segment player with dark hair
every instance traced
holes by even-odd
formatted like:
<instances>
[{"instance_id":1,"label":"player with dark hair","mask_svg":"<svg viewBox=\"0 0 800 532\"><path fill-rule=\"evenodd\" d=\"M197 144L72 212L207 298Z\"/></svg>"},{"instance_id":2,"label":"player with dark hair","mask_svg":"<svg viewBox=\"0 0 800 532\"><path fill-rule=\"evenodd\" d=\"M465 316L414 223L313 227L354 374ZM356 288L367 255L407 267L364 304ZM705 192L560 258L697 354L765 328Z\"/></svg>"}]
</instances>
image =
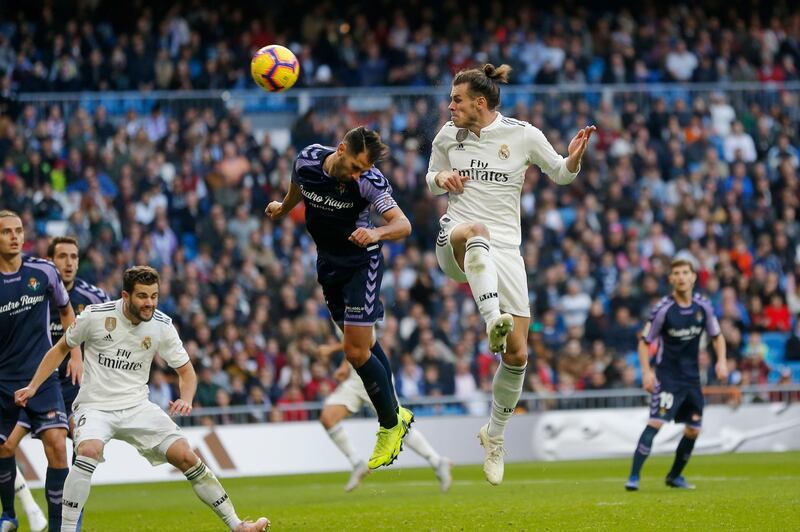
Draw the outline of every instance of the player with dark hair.
<instances>
[{"instance_id":1,"label":"player with dark hair","mask_svg":"<svg viewBox=\"0 0 800 532\"><path fill-rule=\"evenodd\" d=\"M14 505L16 475L15 445L8 445L7 441L18 421L21 409L14 402L14 392L29 381L46 352L51 347L50 328L50 302L54 304L63 328L69 327L75 319L74 312L56 266L52 262L22 255L24 232L21 218L12 211L0 210L0 320L0 442L0 500L3 510L0 520L0 530L16 530L18 526ZM59 530L61 525L61 494L67 474L66 434L69 425L57 374L51 372L43 381L38 393L25 407L30 430L42 440L48 463L45 485L50 531ZM76 346L71 351L71 356L65 375L76 383L80 380L83 369L80 347Z\"/></svg>"},{"instance_id":2,"label":"player with dark hair","mask_svg":"<svg viewBox=\"0 0 800 532\"><path fill-rule=\"evenodd\" d=\"M374 333L375 323L383 318L384 309L379 296L384 264L381 248L383 240L400 240L411 233L410 223L392 196L392 187L375 165L388 150L377 133L364 127L358 127L348 131L336 148L313 144L302 150L295 161L290 188L282 202L272 201L264 211L271 219L277 221L287 214L302 200L305 204L306 227L318 247L317 274L332 318L342 330L345 356L360 377L378 416L380 426L375 447L368 463L370 469L391 464L402 450L402 442L413 419L411 411L398 405L391 377L391 366ZM371 220L372 208L388 223L380 227L373 227Z\"/></svg>"},{"instance_id":3,"label":"player with dark hair","mask_svg":"<svg viewBox=\"0 0 800 532\"><path fill-rule=\"evenodd\" d=\"M520 199L526 171L530 165L538 165L556 184L567 185L577 177L582 159L595 128L591 125L580 130L569 143L567 158L559 155L540 130L528 123L503 116L497 109L500 104L500 83L506 83L511 69L508 65L495 66L487 64L482 67L459 72L453 79L449 109L452 119L443 126L434 139L426 181L432 194L449 194L447 213L439 219L441 228L436 245L436 254L440 266L447 276L459 282L468 282L478 309L485 322L490 351L502 354L502 360L493 379L492 391L493 399L489 423L479 430L479 439L485 450L484 473L493 486L502 482L504 467L503 447L505 426L513 413L522 390L527 361L527 335L530 319L526 268L520 252L521 235Z\"/></svg>"},{"instance_id":4,"label":"player with dark hair","mask_svg":"<svg viewBox=\"0 0 800 532\"><path fill-rule=\"evenodd\" d=\"M670 421L685 423L684 435L678 445L673 465L666 477L666 485L677 488L694 489L681 474L690 457L701 428L704 400L700 382L698 362L701 335L705 332L711 337L717 360L715 369L718 379L727 379L726 344L710 301L693 291L697 276L692 259L678 258L671 262L669 277L673 289L672 294L663 298L653 309L639 341L638 349L644 389L651 393L650 419L641 436L634 454L631 472L625 487L630 492L640 488L640 471L651 450L653 439L663 424ZM655 358L655 370L651 369L649 345L660 340Z\"/></svg>"},{"instance_id":5,"label":"player with dark hair","mask_svg":"<svg viewBox=\"0 0 800 532\"><path fill-rule=\"evenodd\" d=\"M63 283L69 295L70 304L77 316L88 305L106 302L110 299L103 290L77 277L79 262L79 243L74 237L63 236L53 238L48 245L47 258L54 263L60 274ZM34 500L21 472L18 469L15 484L15 491L28 517L32 530L43 530L47 525L42 512ZM72 405L80 387L67 372L67 359L57 369L69 427L68 437L71 436L74 426L72 414ZM16 449L20 441L32 428L26 412L22 409L16 426L5 444L11 449ZM50 329L51 340L54 345L63 335L64 329L56 308L51 301L50 308Z\"/></svg>"},{"instance_id":6,"label":"player with dark hair","mask_svg":"<svg viewBox=\"0 0 800 532\"><path fill-rule=\"evenodd\" d=\"M135 266L124 271L122 297L114 301L90 305L83 310L57 343L46 353L27 386L16 391L14 400L23 407L33 400L44 381L54 372L70 349L83 345L85 353L85 376L75 401L75 430L76 458L64 484L62 505L63 519L62 532L74 532L90 493L92 475L103 458L104 447L113 438L132 444L153 466L167 462L181 471L200 500L210 507L232 532L263 532L270 524L264 516L253 522L240 520L228 495L212 471L200 460L170 416L190 414L197 382L193 366L171 319L157 309L160 281L158 272L150 266ZM180 397L169 403L169 414L148 399L148 381L153 358L157 354L178 373Z\"/></svg>"}]
</instances>

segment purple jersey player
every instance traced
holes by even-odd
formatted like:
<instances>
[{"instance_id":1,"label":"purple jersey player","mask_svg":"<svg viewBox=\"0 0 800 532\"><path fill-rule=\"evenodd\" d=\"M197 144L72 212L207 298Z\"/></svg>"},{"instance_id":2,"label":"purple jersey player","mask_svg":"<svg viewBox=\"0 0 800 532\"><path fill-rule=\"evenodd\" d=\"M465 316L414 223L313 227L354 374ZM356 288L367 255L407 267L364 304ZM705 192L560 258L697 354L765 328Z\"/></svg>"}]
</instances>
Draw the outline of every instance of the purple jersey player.
<instances>
[{"instance_id":1,"label":"purple jersey player","mask_svg":"<svg viewBox=\"0 0 800 532\"><path fill-rule=\"evenodd\" d=\"M358 127L349 131L336 148L314 144L302 150L295 161L291 185L283 202L270 202L265 213L274 221L281 219L302 200L306 209L306 226L318 248L317 273L332 319L344 330L344 349L346 357L361 378L378 415L380 427L375 448L368 464L371 469L391 464L399 454L403 439L413 418L413 413L397 404L391 377L391 366L374 333L374 324L383 317L383 306L379 297L382 275L384 267L380 241L402 239L411 233L411 225L392 197L389 182L374 165L387 150L377 133L364 127ZM371 224L372 208L388 222L379 228Z\"/></svg>"},{"instance_id":2,"label":"purple jersey player","mask_svg":"<svg viewBox=\"0 0 800 532\"><path fill-rule=\"evenodd\" d=\"M717 356L716 373L720 380L727 378L726 346L718 321L708 300L702 296L693 294L693 288L697 277L692 260L685 258L677 258L671 262L669 280L673 288L672 294L662 299L654 308L639 343L639 356L642 369L643 386L651 394L650 419L640 438L634 455L631 473L625 487L629 491L639 490L641 468L650 452L654 436L665 422L673 421L685 424L684 436L679 442L674 463L666 478L666 485L677 488L694 489L681 474L690 456L700 431L704 401L699 376L698 359L701 335L705 331L711 339ZM658 348L655 358L655 370L651 369L649 346L658 341Z\"/></svg>"},{"instance_id":3,"label":"purple jersey player","mask_svg":"<svg viewBox=\"0 0 800 532\"><path fill-rule=\"evenodd\" d=\"M13 529L17 523L14 507L14 487L16 476L16 465L13 448L5 444L17 422L21 410L14 402L14 392L27 384L35 372L44 355L51 348L50 327L50 302L54 302L65 328L74 321L74 313L66 290L54 264L45 260L21 256L24 237L22 221L16 213L0 209L0 439L4 443L0 448L0 499L3 509L0 525ZM61 524L61 494L67 473L66 442L67 417L57 374L53 373L25 408L32 432L41 438L49 464L45 483L50 529L58 530ZM78 347L73 350L68 374L78 381L82 371L81 352Z\"/></svg>"}]
</instances>

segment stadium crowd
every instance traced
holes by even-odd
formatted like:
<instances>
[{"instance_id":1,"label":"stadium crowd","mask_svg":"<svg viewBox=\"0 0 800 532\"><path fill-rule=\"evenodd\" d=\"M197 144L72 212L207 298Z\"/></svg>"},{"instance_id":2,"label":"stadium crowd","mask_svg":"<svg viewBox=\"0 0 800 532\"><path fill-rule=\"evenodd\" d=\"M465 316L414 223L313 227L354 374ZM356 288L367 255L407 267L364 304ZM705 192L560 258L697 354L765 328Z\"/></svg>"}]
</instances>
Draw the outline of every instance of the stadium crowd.
<instances>
[{"instance_id":1,"label":"stadium crowd","mask_svg":"<svg viewBox=\"0 0 800 532\"><path fill-rule=\"evenodd\" d=\"M391 179L397 201L412 221L414 232L405 243L384 245L387 262L382 294L388 311L380 339L393 361L398 392L404 397L456 395L468 408L490 388L496 358L488 354L484 326L466 287L445 279L432 252L445 199L430 196L423 181L432 137L449 115L439 99L415 98L409 109L391 108L361 116L347 109L311 110L296 120L287 150L273 148L268 132L260 143L247 117L239 110L196 106L179 113L158 104L146 115L109 116L103 107L63 115L61 107L16 104L12 87L25 87L18 66L36 57L40 31L60 27L53 5L26 46L24 24L13 24L16 33L0 43L0 66L10 44L18 52L0 101L0 206L22 213L28 239L25 252L44 256L49 235L70 234L78 237L83 257L79 276L117 295L125 265L148 263L158 268L162 276L160 308L174 318L199 373L198 406L286 405L323 400L336 385L332 373L341 358L314 273L315 249L302 224L302 206L277 226L261 215L267 201L284 197L297 149L313 142L333 144L359 120L380 131L392 154L379 168ZM595 123L599 129L575 184L558 188L532 167L522 194L523 238L533 312L527 389L540 392L638 387L635 344L651 305L669 291L665 276L671 256L686 250L698 260L699 289L712 300L728 343L731 385L792 381L792 370L772 364L769 351L778 345L788 361L800 361L800 150L800 107L797 92L776 92L769 106L728 101L725 92L703 93L690 99L601 99L596 105L579 96L562 96L556 105L519 102L503 112L540 127L561 154L578 126ZM99 57L127 56L123 46L161 47L180 72L200 53L174 39L175 27L187 29L190 43L212 43L220 61L226 49L232 65L248 62L197 25L214 10L185 11L177 7L157 21L147 14L135 22L138 33L123 39L113 25L74 23L64 53L95 58L86 34L115 43L110 52L98 44ZM731 33L737 49L753 52L793 50L800 17L785 17L756 32L754 18L722 31L693 7L666 20L685 33L693 28L692 51L708 38L709 53L724 58L714 43ZM598 28L578 50L606 45L624 55L635 48L647 65L647 47L635 44L651 34L652 27L623 13L603 33ZM427 48L449 65L445 70L495 56L467 47L458 53L457 28L479 20L480 11L469 9ZM588 14L565 17L556 12L535 20L549 31L522 31L573 48L571 35L587 25ZM172 374L163 366L153 372L151 395L161 405L176 396ZM715 384L712 353L704 349L700 358L703 384ZM520 81L535 81L524 53L512 52ZM385 43L393 43L402 18L394 15L382 25ZM271 410L271 419L309 419L307 410ZM258 415L218 416L215 421L262 421ZM224 29L236 18L235 11L216 16ZM421 30L414 25L403 42L416 42ZM491 44L503 33L499 25L485 35ZM454 43L449 53L434 52L443 40ZM313 27L313 10L301 26L314 36ZM435 74L437 84L449 82L444 69ZM106 88L143 88L132 74L132 85ZM124 68L149 64L133 58ZM453 64L459 53L470 59ZM355 19L350 33L363 26Z\"/></svg>"},{"instance_id":2,"label":"stadium crowd","mask_svg":"<svg viewBox=\"0 0 800 532\"><path fill-rule=\"evenodd\" d=\"M225 89L250 87L247 65L254 50L271 43L286 43L295 51L301 64L300 86L446 85L456 71L479 62L507 63L515 67L515 84L649 83L663 81L723 82L728 81L779 82L800 80L800 10L789 2L752 3L723 9L683 4L637 3L636 9L608 6L598 10L563 3L539 10L524 2L410 2L404 9L387 7L383 2L355 2L344 8L329 0L270 5L268 13L259 5L219 5L198 0L164 4L37 0L20 3L3 3L0 10L0 72L10 73L14 88L21 91L68 91Z\"/></svg>"}]
</instances>

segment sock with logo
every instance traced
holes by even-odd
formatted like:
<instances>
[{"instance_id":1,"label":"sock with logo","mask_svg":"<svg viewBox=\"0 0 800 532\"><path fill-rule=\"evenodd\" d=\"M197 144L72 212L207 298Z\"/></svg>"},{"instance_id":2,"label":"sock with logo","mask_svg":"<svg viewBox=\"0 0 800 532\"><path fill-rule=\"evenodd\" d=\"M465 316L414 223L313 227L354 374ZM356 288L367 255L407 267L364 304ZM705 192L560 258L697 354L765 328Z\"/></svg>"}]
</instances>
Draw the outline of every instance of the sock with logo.
<instances>
[{"instance_id":1,"label":"sock with logo","mask_svg":"<svg viewBox=\"0 0 800 532\"><path fill-rule=\"evenodd\" d=\"M380 361L389 377L391 385L393 384L392 377L392 370L390 362L380 343L376 340L371 349L372 354ZM393 405L395 412L398 412L398 402L393 388L392 396L393 400Z\"/></svg>"},{"instance_id":2,"label":"sock with logo","mask_svg":"<svg viewBox=\"0 0 800 532\"><path fill-rule=\"evenodd\" d=\"M394 395L394 390L391 384L391 376L387 375L384 367L374 354L370 354L370 356L364 364L355 369L362 381L378 416L380 426L387 429L396 426L398 422L398 416L395 406L396 398Z\"/></svg>"},{"instance_id":3,"label":"sock with logo","mask_svg":"<svg viewBox=\"0 0 800 532\"><path fill-rule=\"evenodd\" d=\"M481 315L486 323L500 315L498 291L498 281L496 268L490 253L489 241L485 238L480 236L476 236L467 240L464 261L464 270L473 295Z\"/></svg>"},{"instance_id":4,"label":"sock with logo","mask_svg":"<svg viewBox=\"0 0 800 532\"><path fill-rule=\"evenodd\" d=\"M492 385L493 398L488 431L490 437L503 436L506 424L513 414L522 391L526 369L526 365L520 366L511 366L501 361L496 371Z\"/></svg>"},{"instance_id":5,"label":"sock with logo","mask_svg":"<svg viewBox=\"0 0 800 532\"><path fill-rule=\"evenodd\" d=\"M696 439L690 438L684 435L680 441L676 451L674 463L668 475L669 478L675 478L680 476L691 455Z\"/></svg>"},{"instance_id":6,"label":"sock with logo","mask_svg":"<svg viewBox=\"0 0 800 532\"><path fill-rule=\"evenodd\" d=\"M659 429L647 424L638 442L637 447L634 453L630 476L634 478L639 478L640 472L645 461L650 454L653 440Z\"/></svg>"},{"instance_id":7,"label":"sock with logo","mask_svg":"<svg viewBox=\"0 0 800 532\"><path fill-rule=\"evenodd\" d=\"M69 472L63 485L63 498L61 507L62 519L61 532L74 532L77 528L80 517L89 495L91 487L91 478L98 464L97 460L84 456L78 456ZM48 506L51 501L48 493Z\"/></svg>"},{"instance_id":8,"label":"sock with logo","mask_svg":"<svg viewBox=\"0 0 800 532\"><path fill-rule=\"evenodd\" d=\"M62 502L64 495L64 485L69 472L69 468L57 468L47 467L45 483L45 492L48 510L49 531L56 532L61 529L62 523Z\"/></svg>"},{"instance_id":9,"label":"sock with logo","mask_svg":"<svg viewBox=\"0 0 800 532\"><path fill-rule=\"evenodd\" d=\"M234 530L241 522L237 515L231 500L223 487L212 471L206 467L202 461L198 461L196 465L184 472L185 477L189 480L197 496L216 513L229 528L230 530Z\"/></svg>"}]
</instances>

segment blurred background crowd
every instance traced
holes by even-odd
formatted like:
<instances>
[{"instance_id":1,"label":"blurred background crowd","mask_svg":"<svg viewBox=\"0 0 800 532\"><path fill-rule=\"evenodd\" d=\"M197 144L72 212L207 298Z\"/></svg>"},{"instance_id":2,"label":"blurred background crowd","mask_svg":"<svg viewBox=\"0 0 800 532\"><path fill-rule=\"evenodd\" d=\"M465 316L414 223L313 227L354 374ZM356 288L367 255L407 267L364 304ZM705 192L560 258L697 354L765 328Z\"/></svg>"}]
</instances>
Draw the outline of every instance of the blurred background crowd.
<instances>
[{"instance_id":1,"label":"blurred background crowd","mask_svg":"<svg viewBox=\"0 0 800 532\"><path fill-rule=\"evenodd\" d=\"M671 81L793 81L800 52L800 12L781 11L783 4L717 12L684 6L671 7L658 16L649 2L634 15L623 8L606 17L581 8L554 7L547 11L493 4L428 3L400 12L379 10L380 2L359 12L335 11L331 2L315 3L285 26L282 17L254 18L247 9L185 2L162 8L77 2L66 17L59 2L0 9L0 206L22 213L27 235L26 252L44 256L49 235L72 234L80 240L82 260L79 276L117 296L124 267L148 262L162 274L160 309L173 317L199 374L198 406L287 405L323 400L338 385L332 375L341 359L315 273L316 248L304 230L302 205L278 225L261 215L268 201L284 197L297 151L313 141L334 146L347 130L360 122L380 131L392 155L380 165L415 230L408 240L383 246L388 263L381 292L388 313L379 336L392 358L399 395L408 398L453 395L463 400L462 412L489 390L497 359L488 353L483 323L466 286L449 281L439 269L432 249L447 199L429 195L424 180L432 138L446 120L448 83L455 70L487 60L512 64L514 83L565 84ZM684 250L697 258L700 290L712 300L728 343L729 382L717 384L713 372L714 353L704 347L699 358L703 385L800 382L800 106L798 90L777 85L751 99L723 91L592 98L576 90L544 99L507 98L501 112L538 126L561 154L579 127L593 123L599 128L575 183L559 188L532 166L521 196L523 243L533 316L526 390L544 392L638 388L637 337L652 304L669 292L666 275L671 257ZM175 108L157 100L147 113L109 113L102 105L87 109L22 101L19 94L36 91L250 88L247 67L252 49L271 42L295 42L305 85L441 85L441 96L406 97L403 104L359 114L342 102L304 112L292 125L288 146L278 149L240 108L202 103ZM176 395L173 376L164 366L154 370L150 397L164 405ZM273 420L309 419L309 411L272 411ZM215 417L216 422L265 419L251 415Z\"/></svg>"},{"instance_id":2,"label":"blurred background crowd","mask_svg":"<svg viewBox=\"0 0 800 532\"><path fill-rule=\"evenodd\" d=\"M480 62L507 63L515 68L513 83L555 84L748 81L775 82L798 80L800 59L800 10L794 3L746 1L743 5L705 2L705 7L676 2L668 6L649 0L627 7L625 2L604 2L602 8L585 7L573 1L538 9L527 2L470 2L410 0L401 8L387 1L357 2L342 6L330 0L273 3L266 12L259 2L216 3L193 0L166 3L32 0L0 4L0 72L9 72L14 86L23 91L189 90L194 89L251 88L247 66L253 51L270 43L284 43L294 50L302 66L299 86L446 85L458 70Z\"/></svg>"}]
</instances>

